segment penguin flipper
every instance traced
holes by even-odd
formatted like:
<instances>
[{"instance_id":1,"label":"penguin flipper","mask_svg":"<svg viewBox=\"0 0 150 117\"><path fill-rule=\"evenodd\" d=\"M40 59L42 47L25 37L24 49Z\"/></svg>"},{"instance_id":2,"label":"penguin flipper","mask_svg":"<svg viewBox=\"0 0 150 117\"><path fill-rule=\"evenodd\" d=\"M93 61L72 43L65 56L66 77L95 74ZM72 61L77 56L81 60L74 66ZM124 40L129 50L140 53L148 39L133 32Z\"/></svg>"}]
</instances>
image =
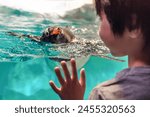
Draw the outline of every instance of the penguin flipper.
<instances>
[{"instance_id":1,"label":"penguin flipper","mask_svg":"<svg viewBox=\"0 0 150 117\"><path fill-rule=\"evenodd\" d=\"M12 36L21 37L23 35L13 32L7 32L7 34Z\"/></svg>"},{"instance_id":2,"label":"penguin flipper","mask_svg":"<svg viewBox=\"0 0 150 117\"><path fill-rule=\"evenodd\" d=\"M37 36L29 35L24 35L24 37L30 38L32 41L41 42L41 36Z\"/></svg>"},{"instance_id":3,"label":"penguin flipper","mask_svg":"<svg viewBox=\"0 0 150 117\"><path fill-rule=\"evenodd\" d=\"M39 42L41 42L40 38L42 37L38 36L35 36L27 34L21 34L13 32L7 32L8 35L15 36L19 38L21 38L25 37L29 38L34 41Z\"/></svg>"}]
</instances>

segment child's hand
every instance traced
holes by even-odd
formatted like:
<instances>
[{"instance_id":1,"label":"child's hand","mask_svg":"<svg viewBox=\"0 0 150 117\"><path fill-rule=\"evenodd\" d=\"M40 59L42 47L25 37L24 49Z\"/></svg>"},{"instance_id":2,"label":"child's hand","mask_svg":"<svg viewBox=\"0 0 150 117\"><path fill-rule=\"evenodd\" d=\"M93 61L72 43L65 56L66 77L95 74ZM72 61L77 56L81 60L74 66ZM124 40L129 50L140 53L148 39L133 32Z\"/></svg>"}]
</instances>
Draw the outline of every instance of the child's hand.
<instances>
[{"instance_id":1,"label":"child's hand","mask_svg":"<svg viewBox=\"0 0 150 117\"><path fill-rule=\"evenodd\" d=\"M66 62L64 61L61 62L61 66L62 66L65 77L65 78L64 80L61 74L60 70L57 66L55 69L55 72L61 85L61 87L59 88L51 81L50 80L50 84L53 90L59 95L61 99L68 100L79 100L83 99L86 85L85 80L85 72L83 68L80 72L81 77L80 75L80 80L78 80L76 65L75 60L73 59L70 60L72 69L72 73L71 77L67 67Z\"/></svg>"}]
</instances>

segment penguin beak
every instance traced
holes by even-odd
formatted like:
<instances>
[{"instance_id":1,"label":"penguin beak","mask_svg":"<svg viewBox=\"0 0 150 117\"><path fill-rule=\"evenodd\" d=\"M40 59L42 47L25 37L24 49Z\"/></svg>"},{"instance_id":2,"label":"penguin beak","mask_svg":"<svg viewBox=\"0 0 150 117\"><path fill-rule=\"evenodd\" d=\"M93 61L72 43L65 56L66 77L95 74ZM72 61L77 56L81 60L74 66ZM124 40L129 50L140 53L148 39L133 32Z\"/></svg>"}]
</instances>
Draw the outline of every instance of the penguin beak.
<instances>
[{"instance_id":1,"label":"penguin beak","mask_svg":"<svg viewBox=\"0 0 150 117\"><path fill-rule=\"evenodd\" d=\"M61 32L60 28L54 28L52 32L51 31L51 35L57 35L61 34Z\"/></svg>"}]
</instances>

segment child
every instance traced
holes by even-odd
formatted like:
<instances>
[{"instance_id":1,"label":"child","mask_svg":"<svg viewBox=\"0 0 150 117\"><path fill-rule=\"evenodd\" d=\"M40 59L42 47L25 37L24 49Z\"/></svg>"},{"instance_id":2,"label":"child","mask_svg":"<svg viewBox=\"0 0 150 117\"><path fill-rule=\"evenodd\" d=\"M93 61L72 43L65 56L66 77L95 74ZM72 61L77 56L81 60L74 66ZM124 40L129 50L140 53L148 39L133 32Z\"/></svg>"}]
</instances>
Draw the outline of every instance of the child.
<instances>
[{"instance_id":1,"label":"child","mask_svg":"<svg viewBox=\"0 0 150 117\"><path fill-rule=\"evenodd\" d=\"M99 33L101 38L109 49L112 55L117 56L124 56L128 55L128 68L123 70L118 73L114 79L105 82L99 85L94 88L89 97L89 99L138 99L136 100L145 99L150 99L150 13L150 0L95 0L95 4L97 13L100 17L101 21ZM71 77L65 62L63 60L61 63L66 79L63 79L59 69L57 66L55 69L56 74L61 85L61 88L57 88L54 83L50 80L50 84L54 91L63 99L83 99L86 84L85 83L85 72L83 68L80 73L81 77L78 82L75 60L71 58L72 73Z\"/></svg>"}]
</instances>

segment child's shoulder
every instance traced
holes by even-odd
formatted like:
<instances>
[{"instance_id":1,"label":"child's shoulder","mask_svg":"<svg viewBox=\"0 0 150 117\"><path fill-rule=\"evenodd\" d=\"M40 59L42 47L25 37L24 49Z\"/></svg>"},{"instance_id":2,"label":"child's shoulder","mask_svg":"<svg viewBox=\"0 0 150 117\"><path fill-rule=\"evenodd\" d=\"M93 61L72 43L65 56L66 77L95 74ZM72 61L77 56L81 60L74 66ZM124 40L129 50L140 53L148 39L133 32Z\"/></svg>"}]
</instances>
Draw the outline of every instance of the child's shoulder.
<instances>
[{"instance_id":1,"label":"child's shoulder","mask_svg":"<svg viewBox=\"0 0 150 117\"><path fill-rule=\"evenodd\" d=\"M113 79L106 81L98 85L94 88L90 94L89 99L114 99L118 97L117 94L118 96L117 92L120 92L119 83L118 85L118 80L115 78L114 77ZM119 93L119 97L121 97L121 96Z\"/></svg>"},{"instance_id":2,"label":"child's shoulder","mask_svg":"<svg viewBox=\"0 0 150 117\"><path fill-rule=\"evenodd\" d=\"M117 74L115 78L104 82L96 86L91 93L89 99L141 99L146 98L150 99L150 94L148 95L144 95L149 92L150 92L150 66L146 66L148 67L140 67L128 68L123 70ZM134 95L135 93L136 95L136 96Z\"/></svg>"}]
</instances>

